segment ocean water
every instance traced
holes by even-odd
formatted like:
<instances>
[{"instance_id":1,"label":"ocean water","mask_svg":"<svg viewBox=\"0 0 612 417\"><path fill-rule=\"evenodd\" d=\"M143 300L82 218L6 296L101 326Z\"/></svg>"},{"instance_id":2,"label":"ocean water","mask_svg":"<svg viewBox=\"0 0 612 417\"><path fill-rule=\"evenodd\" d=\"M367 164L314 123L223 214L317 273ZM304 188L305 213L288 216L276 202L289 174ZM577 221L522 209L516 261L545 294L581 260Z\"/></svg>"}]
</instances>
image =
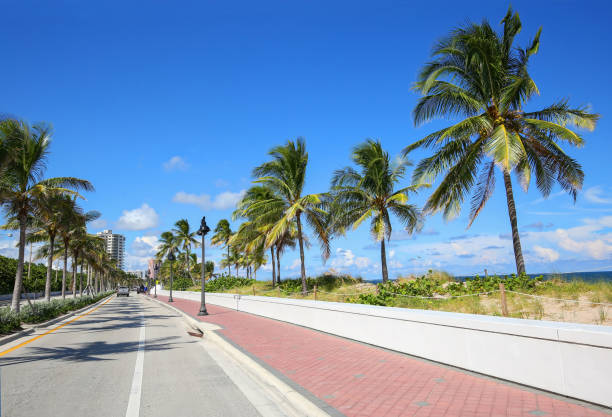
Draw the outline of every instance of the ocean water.
<instances>
[{"instance_id":1,"label":"ocean water","mask_svg":"<svg viewBox=\"0 0 612 417\"><path fill-rule=\"evenodd\" d=\"M601 281L608 282L612 282L612 271L591 271L589 272L554 273L528 274L531 277L543 276L545 280L557 278L567 281L581 280L587 282L597 282ZM471 275L469 276L455 276L456 280L462 281L468 278L474 277L476 275ZM379 279L377 280L365 280L368 282L377 284L383 281ZM504 273L499 275L505 275Z\"/></svg>"}]
</instances>

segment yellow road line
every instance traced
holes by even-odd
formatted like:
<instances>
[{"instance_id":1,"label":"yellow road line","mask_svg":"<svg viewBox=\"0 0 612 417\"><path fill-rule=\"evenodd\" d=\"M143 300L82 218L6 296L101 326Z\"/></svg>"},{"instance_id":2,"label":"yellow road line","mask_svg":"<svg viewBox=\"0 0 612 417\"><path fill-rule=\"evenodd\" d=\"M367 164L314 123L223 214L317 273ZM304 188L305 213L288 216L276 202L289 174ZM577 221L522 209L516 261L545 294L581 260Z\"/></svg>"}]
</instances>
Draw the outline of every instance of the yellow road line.
<instances>
[{"instance_id":1,"label":"yellow road line","mask_svg":"<svg viewBox=\"0 0 612 417\"><path fill-rule=\"evenodd\" d=\"M42 334L31 338L15 346L4 351L0 352L0 357L1 357L26 345L32 342L65 326L95 311L99 308L113 299L113 296L106 301L94 308L89 311L74 318L54 328L49 330Z\"/></svg>"}]
</instances>

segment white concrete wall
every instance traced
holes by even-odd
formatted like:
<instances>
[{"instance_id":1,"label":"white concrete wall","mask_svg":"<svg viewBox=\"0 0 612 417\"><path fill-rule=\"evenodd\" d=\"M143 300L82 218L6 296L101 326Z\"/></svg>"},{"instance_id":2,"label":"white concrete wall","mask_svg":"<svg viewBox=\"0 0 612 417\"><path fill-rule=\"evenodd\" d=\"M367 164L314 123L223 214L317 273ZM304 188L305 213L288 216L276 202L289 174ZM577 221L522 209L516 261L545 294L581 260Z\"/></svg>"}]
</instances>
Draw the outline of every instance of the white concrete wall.
<instances>
[{"instance_id":1,"label":"white concrete wall","mask_svg":"<svg viewBox=\"0 0 612 417\"><path fill-rule=\"evenodd\" d=\"M287 322L470 370L610 407L612 403L612 327L517 319L489 316L330 302L254 296L236 296L232 294L206 293L208 303ZM172 296L200 301L200 294L196 292L174 291Z\"/></svg>"}]
</instances>

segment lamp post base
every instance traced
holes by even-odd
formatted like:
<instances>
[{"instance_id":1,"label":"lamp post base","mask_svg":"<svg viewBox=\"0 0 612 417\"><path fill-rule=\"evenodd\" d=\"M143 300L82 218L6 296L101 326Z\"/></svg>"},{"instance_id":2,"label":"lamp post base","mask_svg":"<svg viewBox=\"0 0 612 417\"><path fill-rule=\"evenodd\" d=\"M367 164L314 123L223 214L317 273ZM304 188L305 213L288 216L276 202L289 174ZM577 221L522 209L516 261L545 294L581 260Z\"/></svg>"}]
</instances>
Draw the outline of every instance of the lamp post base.
<instances>
[{"instance_id":1,"label":"lamp post base","mask_svg":"<svg viewBox=\"0 0 612 417\"><path fill-rule=\"evenodd\" d=\"M168 302L173 302L173 299L170 297L168 300Z\"/></svg>"},{"instance_id":2,"label":"lamp post base","mask_svg":"<svg viewBox=\"0 0 612 417\"><path fill-rule=\"evenodd\" d=\"M204 306L203 308L201 308L197 315L198 316L205 316L209 314Z\"/></svg>"}]
</instances>

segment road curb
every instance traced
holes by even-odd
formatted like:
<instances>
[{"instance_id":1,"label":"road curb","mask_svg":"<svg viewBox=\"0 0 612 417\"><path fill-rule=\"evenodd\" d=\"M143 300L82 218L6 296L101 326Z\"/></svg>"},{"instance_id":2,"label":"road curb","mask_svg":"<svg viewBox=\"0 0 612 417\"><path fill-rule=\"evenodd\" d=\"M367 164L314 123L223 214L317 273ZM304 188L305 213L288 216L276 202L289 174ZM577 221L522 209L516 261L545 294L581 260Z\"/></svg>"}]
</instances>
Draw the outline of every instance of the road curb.
<instances>
[{"instance_id":1,"label":"road curb","mask_svg":"<svg viewBox=\"0 0 612 417\"><path fill-rule=\"evenodd\" d=\"M199 321L195 319L190 315L177 308L156 299L148 297L151 300L179 314L193 327L204 333L207 338L218 346L229 356L245 369L249 374L258 379L261 384L273 388L286 402L290 406L301 415L311 417L329 417L331 416L293 388L278 378L247 355L239 350L214 331L222 328L216 325Z\"/></svg>"},{"instance_id":2,"label":"road curb","mask_svg":"<svg viewBox=\"0 0 612 417\"><path fill-rule=\"evenodd\" d=\"M73 311L66 314L47 321L46 322L38 323L27 329L22 330L12 334L0 338L0 346L7 344L22 337L29 335L33 333L38 329L45 328L62 321L68 318L81 313L89 309L97 306L108 299L114 296L114 293L108 296L103 298L97 302L84 307L78 310Z\"/></svg>"}]
</instances>

